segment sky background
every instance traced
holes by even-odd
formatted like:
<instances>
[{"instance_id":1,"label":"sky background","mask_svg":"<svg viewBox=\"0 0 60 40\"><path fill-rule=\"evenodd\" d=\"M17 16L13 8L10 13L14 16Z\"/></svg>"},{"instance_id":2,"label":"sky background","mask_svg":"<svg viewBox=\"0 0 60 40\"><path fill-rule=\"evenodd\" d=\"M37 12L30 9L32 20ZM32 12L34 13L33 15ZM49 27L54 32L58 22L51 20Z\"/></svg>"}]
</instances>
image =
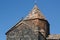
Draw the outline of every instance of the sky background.
<instances>
[{"instance_id":1,"label":"sky background","mask_svg":"<svg viewBox=\"0 0 60 40\"><path fill-rule=\"evenodd\" d=\"M11 28L20 20L21 20L22 16L24 18L32 9L34 6L34 2L35 4L34 0L0 0L0 40L6 40L6 36L5 33ZM41 11L43 13L41 14L45 14L44 15L50 24L50 33L53 34L60 34L60 0L37 0L37 5Z\"/></svg>"}]
</instances>

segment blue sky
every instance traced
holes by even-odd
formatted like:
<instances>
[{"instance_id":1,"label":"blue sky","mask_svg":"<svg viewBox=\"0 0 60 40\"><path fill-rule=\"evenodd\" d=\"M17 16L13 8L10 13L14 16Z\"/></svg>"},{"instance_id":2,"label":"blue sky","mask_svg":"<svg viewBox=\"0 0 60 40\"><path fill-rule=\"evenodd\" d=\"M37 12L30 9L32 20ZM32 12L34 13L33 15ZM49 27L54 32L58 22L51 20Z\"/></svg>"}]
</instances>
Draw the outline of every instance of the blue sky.
<instances>
[{"instance_id":1,"label":"blue sky","mask_svg":"<svg viewBox=\"0 0 60 40\"><path fill-rule=\"evenodd\" d=\"M34 5L34 0L0 0L0 40L6 40L6 37L5 33L12 27L20 20L21 20L22 17L24 17L30 12ZM44 14L46 18L49 22L50 24L50 33L53 34L60 34L60 30L59 32L60 28L60 0L37 0L37 4L42 13Z\"/></svg>"}]
</instances>

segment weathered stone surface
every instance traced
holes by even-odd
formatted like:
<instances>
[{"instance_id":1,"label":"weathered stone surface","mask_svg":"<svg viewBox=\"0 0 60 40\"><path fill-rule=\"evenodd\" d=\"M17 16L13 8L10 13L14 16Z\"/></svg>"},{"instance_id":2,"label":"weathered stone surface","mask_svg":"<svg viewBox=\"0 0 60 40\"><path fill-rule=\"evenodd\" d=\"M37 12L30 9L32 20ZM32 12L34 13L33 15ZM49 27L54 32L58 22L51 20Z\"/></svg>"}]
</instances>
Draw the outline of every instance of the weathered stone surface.
<instances>
[{"instance_id":1,"label":"weathered stone surface","mask_svg":"<svg viewBox=\"0 0 60 40\"><path fill-rule=\"evenodd\" d=\"M36 35L33 29L32 31L33 28L32 28L25 24L22 24L22 25L10 32L7 36L8 39L6 40L21 40L19 39L24 40L36 40L34 39L38 40L38 35L37 37L38 33ZM36 30L38 29L34 29ZM22 29L19 29L20 28Z\"/></svg>"},{"instance_id":2,"label":"weathered stone surface","mask_svg":"<svg viewBox=\"0 0 60 40\"><path fill-rule=\"evenodd\" d=\"M45 18L37 6L38 5L35 5L31 12L29 14L24 20L33 19L37 18L41 19L45 19Z\"/></svg>"},{"instance_id":3,"label":"weathered stone surface","mask_svg":"<svg viewBox=\"0 0 60 40\"><path fill-rule=\"evenodd\" d=\"M52 34L48 36L47 39L60 39L60 34Z\"/></svg>"},{"instance_id":4,"label":"weathered stone surface","mask_svg":"<svg viewBox=\"0 0 60 40\"><path fill-rule=\"evenodd\" d=\"M17 24L10 30L6 33L7 37L7 40L41 40L39 39L43 40L46 38L43 38L49 35L49 25L47 24L49 24L45 18L41 13L36 5L35 5L33 9L29 15L27 17ZM40 32L40 33L39 34L39 32Z\"/></svg>"}]
</instances>

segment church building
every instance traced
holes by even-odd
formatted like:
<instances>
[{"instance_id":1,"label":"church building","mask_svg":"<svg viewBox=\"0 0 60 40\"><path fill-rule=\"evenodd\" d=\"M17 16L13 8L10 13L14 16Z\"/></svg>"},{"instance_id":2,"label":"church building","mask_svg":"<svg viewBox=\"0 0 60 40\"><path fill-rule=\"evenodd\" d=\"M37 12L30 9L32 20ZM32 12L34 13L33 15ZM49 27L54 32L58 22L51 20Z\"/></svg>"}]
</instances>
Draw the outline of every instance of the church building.
<instances>
[{"instance_id":1,"label":"church building","mask_svg":"<svg viewBox=\"0 0 60 40\"><path fill-rule=\"evenodd\" d=\"M25 18L21 20L14 26L9 30L6 32L6 40L60 40L60 35L51 35L50 32L50 25L48 21L47 19L46 21L46 19L37 6L38 5L34 5L34 7L33 8Z\"/></svg>"}]
</instances>

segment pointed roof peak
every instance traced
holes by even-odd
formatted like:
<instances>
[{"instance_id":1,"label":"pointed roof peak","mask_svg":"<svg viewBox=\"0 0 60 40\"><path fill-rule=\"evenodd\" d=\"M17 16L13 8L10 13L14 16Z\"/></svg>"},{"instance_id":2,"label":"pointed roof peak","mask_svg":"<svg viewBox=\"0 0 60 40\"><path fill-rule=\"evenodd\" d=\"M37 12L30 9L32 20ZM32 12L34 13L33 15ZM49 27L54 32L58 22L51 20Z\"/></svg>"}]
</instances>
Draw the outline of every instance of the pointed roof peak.
<instances>
[{"instance_id":1,"label":"pointed roof peak","mask_svg":"<svg viewBox=\"0 0 60 40\"><path fill-rule=\"evenodd\" d=\"M32 10L24 20L35 19L36 18L40 19L44 19L45 21L45 18L41 12L40 11L36 4L35 4Z\"/></svg>"},{"instance_id":2,"label":"pointed roof peak","mask_svg":"<svg viewBox=\"0 0 60 40\"><path fill-rule=\"evenodd\" d=\"M35 3L34 8L38 8L36 4Z\"/></svg>"},{"instance_id":3,"label":"pointed roof peak","mask_svg":"<svg viewBox=\"0 0 60 40\"><path fill-rule=\"evenodd\" d=\"M39 9L37 5L35 4L33 8L34 9Z\"/></svg>"}]
</instances>

